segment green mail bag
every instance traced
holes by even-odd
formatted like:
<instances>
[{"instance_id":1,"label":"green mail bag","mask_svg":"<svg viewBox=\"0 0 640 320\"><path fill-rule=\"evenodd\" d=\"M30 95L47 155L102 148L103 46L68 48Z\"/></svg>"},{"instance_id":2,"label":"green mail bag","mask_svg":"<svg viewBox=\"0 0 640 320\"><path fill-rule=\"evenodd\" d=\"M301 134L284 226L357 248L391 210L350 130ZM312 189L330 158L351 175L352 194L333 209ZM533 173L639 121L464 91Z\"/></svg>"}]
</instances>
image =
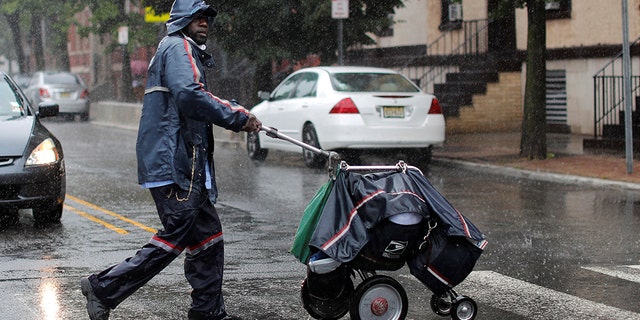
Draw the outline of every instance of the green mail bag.
<instances>
[{"instance_id":1,"label":"green mail bag","mask_svg":"<svg viewBox=\"0 0 640 320\"><path fill-rule=\"evenodd\" d=\"M329 179L316 193L305 209L300 222L290 251L298 260L304 264L306 264L310 255L309 241L315 230L319 219L321 215L328 197L331 192L334 181L333 179Z\"/></svg>"}]
</instances>

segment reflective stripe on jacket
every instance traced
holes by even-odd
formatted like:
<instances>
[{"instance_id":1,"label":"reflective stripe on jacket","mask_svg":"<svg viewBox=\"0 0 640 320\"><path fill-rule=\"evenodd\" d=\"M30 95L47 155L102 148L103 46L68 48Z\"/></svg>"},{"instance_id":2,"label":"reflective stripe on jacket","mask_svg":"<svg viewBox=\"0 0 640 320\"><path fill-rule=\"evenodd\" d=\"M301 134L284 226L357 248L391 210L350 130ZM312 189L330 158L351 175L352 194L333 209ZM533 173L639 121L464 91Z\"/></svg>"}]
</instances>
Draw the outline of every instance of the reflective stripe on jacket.
<instances>
[{"instance_id":1,"label":"reflective stripe on jacket","mask_svg":"<svg viewBox=\"0 0 640 320\"><path fill-rule=\"evenodd\" d=\"M236 132L240 131L248 119L249 112L241 106L215 96L207 90L203 67L214 67L213 58L189 39L178 32L166 36L159 44L157 51L150 63L139 128L136 149L138 164L138 183L143 184L148 182L173 181L185 190L200 190L204 187L205 175L205 162L211 165L212 185L211 200L215 203L217 196L213 160L213 138L212 125L217 125Z\"/></svg>"}]
</instances>

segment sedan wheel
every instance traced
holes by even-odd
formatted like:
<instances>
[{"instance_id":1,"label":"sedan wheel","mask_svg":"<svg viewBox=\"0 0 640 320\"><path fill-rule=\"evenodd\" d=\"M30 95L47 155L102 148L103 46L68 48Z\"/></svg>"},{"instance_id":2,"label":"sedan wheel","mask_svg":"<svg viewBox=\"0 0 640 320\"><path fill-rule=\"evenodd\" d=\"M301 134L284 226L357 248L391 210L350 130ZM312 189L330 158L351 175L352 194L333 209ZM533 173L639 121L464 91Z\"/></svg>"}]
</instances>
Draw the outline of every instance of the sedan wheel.
<instances>
[{"instance_id":1,"label":"sedan wheel","mask_svg":"<svg viewBox=\"0 0 640 320\"><path fill-rule=\"evenodd\" d=\"M324 166L327 159L322 155L318 154L306 149L303 149L303 155L304 161L307 167L312 168L320 168ZM309 145L313 146L317 148L321 148L320 146L315 128L312 124L306 124L303 129L302 136L303 142Z\"/></svg>"},{"instance_id":2,"label":"sedan wheel","mask_svg":"<svg viewBox=\"0 0 640 320\"><path fill-rule=\"evenodd\" d=\"M256 131L247 133L246 144L248 155L252 160L260 161L264 161L268 154L268 149L262 149L260 145L259 135Z\"/></svg>"}]
</instances>

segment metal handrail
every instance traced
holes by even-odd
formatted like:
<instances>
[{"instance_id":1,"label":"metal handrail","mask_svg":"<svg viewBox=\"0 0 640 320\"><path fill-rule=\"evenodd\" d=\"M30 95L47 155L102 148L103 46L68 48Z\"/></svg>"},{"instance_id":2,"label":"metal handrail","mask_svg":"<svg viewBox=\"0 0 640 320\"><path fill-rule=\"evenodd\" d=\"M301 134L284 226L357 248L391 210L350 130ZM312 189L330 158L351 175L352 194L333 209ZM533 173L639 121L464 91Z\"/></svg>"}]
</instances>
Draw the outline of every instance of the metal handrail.
<instances>
[{"instance_id":1,"label":"metal handrail","mask_svg":"<svg viewBox=\"0 0 640 320\"><path fill-rule=\"evenodd\" d=\"M411 78L418 82L420 87L425 91L429 91L429 87L432 83L436 83L437 79L442 78L442 75L450 71L455 71L458 66L445 65L447 60L452 56L463 55L472 55L477 56L487 51L488 44L487 29L490 22L488 19L473 20L463 21L462 28L449 31L443 33L428 45L424 54L411 58L400 67L400 71L407 69L416 61L425 57L435 59L429 63L435 66L426 67L426 71L417 77ZM457 43L449 47L448 44L455 42L454 35L458 35L462 33L461 37L456 37ZM426 81L422 82L423 78Z\"/></svg>"},{"instance_id":2,"label":"metal handrail","mask_svg":"<svg viewBox=\"0 0 640 320\"><path fill-rule=\"evenodd\" d=\"M622 57L623 51L621 51L607 63L600 69L595 73L594 77L599 75L599 74L604 72L606 68L613 64L618 59ZM640 42L640 37L630 44L630 47L632 47Z\"/></svg>"},{"instance_id":3,"label":"metal handrail","mask_svg":"<svg viewBox=\"0 0 640 320\"><path fill-rule=\"evenodd\" d=\"M622 67L618 64L623 56L622 50L593 75L594 115L594 138L602 137L604 130L604 126L620 124L619 114L623 111L624 96L622 93L623 84ZM640 75L632 75L630 79L632 83L632 95L640 91ZM640 43L640 38L639 36L630 46L636 45ZM636 104L634 99L631 104Z\"/></svg>"}]
</instances>

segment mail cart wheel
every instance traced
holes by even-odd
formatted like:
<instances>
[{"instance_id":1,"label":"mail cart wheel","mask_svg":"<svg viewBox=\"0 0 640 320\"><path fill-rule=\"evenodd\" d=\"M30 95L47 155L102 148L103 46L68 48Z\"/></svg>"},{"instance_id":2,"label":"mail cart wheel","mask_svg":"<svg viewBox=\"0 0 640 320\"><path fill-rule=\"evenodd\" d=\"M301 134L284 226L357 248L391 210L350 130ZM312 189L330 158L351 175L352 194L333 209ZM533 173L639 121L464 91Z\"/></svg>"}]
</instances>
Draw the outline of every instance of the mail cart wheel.
<instances>
[{"instance_id":1,"label":"mail cart wheel","mask_svg":"<svg viewBox=\"0 0 640 320\"><path fill-rule=\"evenodd\" d=\"M305 163L307 167L312 168L320 168L324 166L327 160L325 156L316 153L312 151L307 149L303 149L303 158ZM317 133L313 124L308 123L304 125L302 133L302 142L317 148L320 148L320 146L318 138Z\"/></svg>"},{"instance_id":2,"label":"mail cart wheel","mask_svg":"<svg viewBox=\"0 0 640 320\"><path fill-rule=\"evenodd\" d=\"M312 318L316 319L335 320L342 318L349 310L350 297L354 290L352 281L347 281L343 290L337 298L333 299L325 299L314 296L310 294L306 278L302 283L301 290L301 298L304 308Z\"/></svg>"},{"instance_id":3,"label":"mail cart wheel","mask_svg":"<svg viewBox=\"0 0 640 320\"><path fill-rule=\"evenodd\" d=\"M248 154L251 160L260 161L264 161L267 157L268 153L268 149L262 149L260 144L260 140L258 132L248 132L246 138L246 146Z\"/></svg>"},{"instance_id":4,"label":"mail cart wheel","mask_svg":"<svg viewBox=\"0 0 640 320\"><path fill-rule=\"evenodd\" d=\"M402 286L394 279L387 276L377 275L363 281L356 289L350 305L350 316L352 320L367 319L374 319L397 320L405 319L408 309L408 300L406 292Z\"/></svg>"},{"instance_id":5,"label":"mail cart wheel","mask_svg":"<svg viewBox=\"0 0 640 320\"><path fill-rule=\"evenodd\" d=\"M458 296L452 305L452 312L451 316L453 320L472 320L476 318L477 312L477 305L474 300L468 297L462 296Z\"/></svg>"},{"instance_id":6,"label":"mail cart wheel","mask_svg":"<svg viewBox=\"0 0 640 320\"><path fill-rule=\"evenodd\" d=\"M448 316L451 314L452 306L452 301L449 293L445 293L441 295L432 295L430 303L431 308L437 315L442 316Z\"/></svg>"}]
</instances>

